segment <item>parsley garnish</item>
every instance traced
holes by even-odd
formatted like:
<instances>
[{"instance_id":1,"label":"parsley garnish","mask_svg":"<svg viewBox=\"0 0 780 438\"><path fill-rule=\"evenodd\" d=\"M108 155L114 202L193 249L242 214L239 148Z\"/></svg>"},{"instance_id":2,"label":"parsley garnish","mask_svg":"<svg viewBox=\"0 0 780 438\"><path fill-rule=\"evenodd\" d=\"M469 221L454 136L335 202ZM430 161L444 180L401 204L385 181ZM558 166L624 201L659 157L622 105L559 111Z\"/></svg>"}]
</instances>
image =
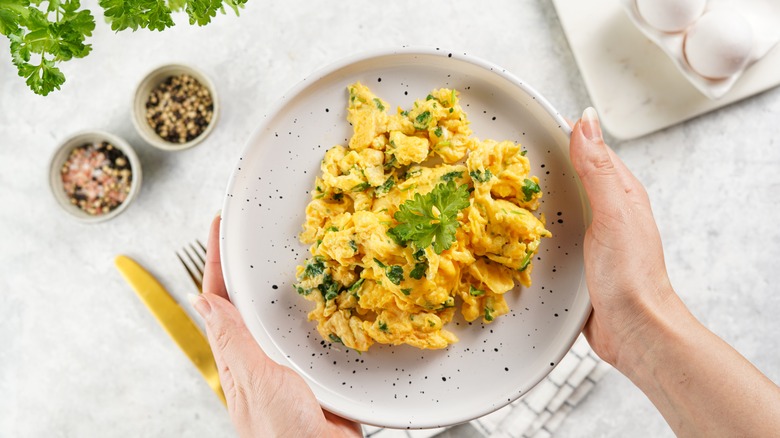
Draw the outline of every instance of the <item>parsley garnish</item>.
<instances>
[{"instance_id":1,"label":"parsley garnish","mask_svg":"<svg viewBox=\"0 0 780 438\"><path fill-rule=\"evenodd\" d=\"M409 296L412 290L411 288L404 288L400 290L404 295Z\"/></svg>"},{"instance_id":2,"label":"parsley garnish","mask_svg":"<svg viewBox=\"0 0 780 438\"><path fill-rule=\"evenodd\" d=\"M343 342L340 337L339 337L336 335L331 333L330 335L329 333L329 338L330 338L332 342L337 343L343 344Z\"/></svg>"},{"instance_id":3,"label":"parsley garnish","mask_svg":"<svg viewBox=\"0 0 780 438\"><path fill-rule=\"evenodd\" d=\"M463 171L453 171L445 174L441 176L440 180L447 182L452 181L457 178L462 178L463 174Z\"/></svg>"},{"instance_id":4,"label":"parsley garnish","mask_svg":"<svg viewBox=\"0 0 780 438\"><path fill-rule=\"evenodd\" d=\"M326 274L323 278L323 282L317 287L326 301L332 300L338 296L340 288L340 284L334 280L330 274Z\"/></svg>"},{"instance_id":5,"label":"parsley garnish","mask_svg":"<svg viewBox=\"0 0 780 438\"><path fill-rule=\"evenodd\" d=\"M430 111L424 111L418 115L415 119L413 124L415 129L422 130L428 129L427 128L431 118L431 114Z\"/></svg>"},{"instance_id":6,"label":"parsley garnish","mask_svg":"<svg viewBox=\"0 0 780 438\"><path fill-rule=\"evenodd\" d=\"M492 312L495 310L491 308L486 306L484 310L484 317L486 321L493 321L494 317L493 319Z\"/></svg>"},{"instance_id":7,"label":"parsley garnish","mask_svg":"<svg viewBox=\"0 0 780 438\"><path fill-rule=\"evenodd\" d=\"M420 279L424 276L428 266L428 262L420 262L416 263L413 269L410 273L410 277L416 279Z\"/></svg>"},{"instance_id":8,"label":"parsley garnish","mask_svg":"<svg viewBox=\"0 0 780 438\"><path fill-rule=\"evenodd\" d=\"M479 183L484 183L491 179L493 175L489 169L486 169L483 171L478 170L472 171L468 174L476 181L481 182Z\"/></svg>"},{"instance_id":9,"label":"parsley garnish","mask_svg":"<svg viewBox=\"0 0 780 438\"><path fill-rule=\"evenodd\" d=\"M387 332L388 330L387 324L385 322L381 321L378 324L379 329L384 332Z\"/></svg>"},{"instance_id":10,"label":"parsley garnish","mask_svg":"<svg viewBox=\"0 0 780 438\"><path fill-rule=\"evenodd\" d=\"M441 138L443 134L442 128L439 126L438 125L434 131L434 133L437 137Z\"/></svg>"},{"instance_id":11,"label":"parsley garnish","mask_svg":"<svg viewBox=\"0 0 780 438\"><path fill-rule=\"evenodd\" d=\"M415 194L414 198L403 203L393 217L399 224L388 231L396 241L413 242L417 248L423 249L432 244L435 252L439 254L450 248L455 239L456 230L459 226L457 215L460 210L469 206L468 185L457 186L453 180L447 183L440 183L430 192L424 196L418 193ZM438 212L434 214L434 206Z\"/></svg>"},{"instance_id":12,"label":"parsley garnish","mask_svg":"<svg viewBox=\"0 0 780 438\"><path fill-rule=\"evenodd\" d=\"M383 111L385 110L385 106L384 106L379 98L374 98L373 100L376 106L379 111Z\"/></svg>"},{"instance_id":13,"label":"parsley garnish","mask_svg":"<svg viewBox=\"0 0 780 438\"><path fill-rule=\"evenodd\" d=\"M357 244L354 240L350 240L349 243L350 247L353 251L353 252L357 253L358 252L358 248Z\"/></svg>"},{"instance_id":14,"label":"parsley garnish","mask_svg":"<svg viewBox=\"0 0 780 438\"><path fill-rule=\"evenodd\" d=\"M533 255L533 251L529 250L526 253L526 255L521 263L520 267L517 269L521 272L528 268L529 264L530 266L531 259Z\"/></svg>"},{"instance_id":15,"label":"parsley garnish","mask_svg":"<svg viewBox=\"0 0 780 438\"><path fill-rule=\"evenodd\" d=\"M386 195L395 184L395 180L391 175L382 185L376 188L375 193L377 195Z\"/></svg>"},{"instance_id":16,"label":"parsley garnish","mask_svg":"<svg viewBox=\"0 0 780 438\"><path fill-rule=\"evenodd\" d=\"M470 295L475 297L484 295L485 291L476 288L472 285L470 285L470 289L469 291Z\"/></svg>"},{"instance_id":17,"label":"parsley garnish","mask_svg":"<svg viewBox=\"0 0 780 438\"><path fill-rule=\"evenodd\" d=\"M364 182L362 183L357 185L352 188L352 192L360 192L365 190L371 187L370 183L366 182Z\"/></svg>"},{"instance_id":18,"label":"parsley garnish","mask_svg":"<svg viewBox=\"0 0 780 438\"><path fill-rule=\"evenodd\" d=\"M403 269L401 266L397 265L388 266L379 260L374 257L374 262L381 268L385 270L386 277L395 285L399 285L404 278L403 273Z\"/></svg>"},{"instance_id":19,"label":"parsley garnish","mask_svg":"<svg viewBox=\"0 0 780 438\"><path fill-rule=\"evenodd\" d=\"M526 202L531 200L534 194L539 193L541 190L540 186L537 183L530 179L525 179L523 185L522 190L525 196L525 200Z\"/></svg>"},{"instance_id":20,"label":"parsley garnish","mask_svg":"<svg viewBox=\"0 0 780 438\"><path fill-rule=\"evenodd\" d=\"M352 293L359 289L365 280L364 278L361 278L358 280L353 284L349 287L348 292Z\"/></svg>"},{"instance_id":21,"label":"parsley garnish","mask_svg":"<svg viewBox=\"0 0 780 438\"><path fill-rule=\"evenodd\" d=\"M322 258L317 256L312 259L308 261L305 267L303 274L303 278L310 278L314 277L323 273L325 267Z\"/></svg>"},{"instance_id":22,"label":"parsley garnish","mask_svg":"<svg viewBox=\"0 0 780 438\"><path fill-rule=\"evenodd\" d=\"M400 265L393 265L386 269L386 276L393 284L398 285L404 280L403 269Z\"/></svg>"}]
</instances>

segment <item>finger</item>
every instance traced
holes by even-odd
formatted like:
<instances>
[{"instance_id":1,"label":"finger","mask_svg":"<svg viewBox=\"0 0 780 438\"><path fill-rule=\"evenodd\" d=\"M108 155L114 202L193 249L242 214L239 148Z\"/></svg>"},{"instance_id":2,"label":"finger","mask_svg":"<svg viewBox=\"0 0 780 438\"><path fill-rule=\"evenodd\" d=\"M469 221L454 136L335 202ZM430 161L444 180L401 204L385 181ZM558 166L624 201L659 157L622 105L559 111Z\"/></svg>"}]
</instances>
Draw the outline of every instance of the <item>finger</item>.
<instances>
[{"instance_id":1,"label":"finger","mask_svg":"<svg viewBox=\"0 0 780 438\"><path fill-rule=\"evenodd\" d=\"M217 295L225 299L229 300L223 277L220 254L219 235L219 231L221 220L221 216L219 213L213 220L210 229L207 245L206 259L203 278L203 292L205 293Z\"/></svg>"},{"instance_id":2,"label":"finger","mask_svg":"<svg viewBox=\"0 0 780 438\"><path fill-rule=\"evenodd\" d=\"M217 295L204 293L193 298L193 307L204 320L207 336L214 355L222 383L229 405L235 402L237 388L245 388L247 383L253 376L262 375L264 367L268 364L268 358L253 338L237 309L227 300Z\"/></svg>"},{"instance_id":3,"label":"finger","mask_svg":"<svg viewBox=\"0 0 780 438\"><path fill-rule=\"evenodd\" d=\"M580 178L587 193L594 215L598 214L605 209L609 211L613 210L621 203L625 201L626 186L609 150L603 139L597 113L593 108L587 108L583 114L582 119L577 122L572 131L570 147L570 154L573 165Z\"/></svg>"}]
</instances>

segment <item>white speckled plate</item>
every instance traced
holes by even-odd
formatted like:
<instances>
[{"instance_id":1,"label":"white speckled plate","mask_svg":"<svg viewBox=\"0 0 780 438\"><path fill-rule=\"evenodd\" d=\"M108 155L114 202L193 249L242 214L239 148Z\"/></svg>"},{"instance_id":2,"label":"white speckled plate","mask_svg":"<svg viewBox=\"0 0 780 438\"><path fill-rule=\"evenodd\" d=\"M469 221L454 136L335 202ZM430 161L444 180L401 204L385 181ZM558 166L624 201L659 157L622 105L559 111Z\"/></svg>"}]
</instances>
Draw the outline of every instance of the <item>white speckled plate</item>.
<instances>
[{"instance_id":1,"label":"white speckled plate","mask_svg":"<svg viewBox=\"0 0 780 438\"><path fill-rule=\"evenodd\" d=\"M534 90L499 67L467 55L436 50L404 49L353 57L312 75L285 96L250 140L231 177L223 209L222 236L222 262L229 293L261 347L276 361L292 368L306 380L325 409L362 423L395 428L427 428L456 424L490 413L523 395L548 374L570 348L591 310L584 279L582 242L589 215L586 198L568 160L569 129L564 119ZM457 319L448 326L461 340L445 350L420 350L407 346L375 345L363 355L324 342L306 317L312 305L294 292L295 266L308 256L308 247L297 241L313 183L325 151L336 144L345 144L352 131L346 120L347 85L360 80L395 108L399 105L405 108L434 88L453 87L461 91L461 102L469 116L476 137L523 142L544 193L541 209L554 236L543 241L539 256L534 262L533 287L507 293L511 312L489 325Z\"/></svg>"}]
</instances>

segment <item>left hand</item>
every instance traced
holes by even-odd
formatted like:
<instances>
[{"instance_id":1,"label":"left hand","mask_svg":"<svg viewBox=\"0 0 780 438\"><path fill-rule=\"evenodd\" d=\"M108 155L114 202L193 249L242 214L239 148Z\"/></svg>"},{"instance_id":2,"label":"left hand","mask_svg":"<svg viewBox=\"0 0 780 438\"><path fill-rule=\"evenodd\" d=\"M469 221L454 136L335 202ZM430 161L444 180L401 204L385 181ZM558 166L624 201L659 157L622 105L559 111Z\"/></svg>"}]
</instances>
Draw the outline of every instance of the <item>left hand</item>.
<instances>
[{"instance_id":1,"label":"left hand","mask_svg":"<svg viewBox=\"0 0 780 438\"><path fill-rule=\"evenodd\" d=\"M323 410L318 403L313 393L302 378L291 369L273 362L258 345L246 327L241 316L229 299L222 273L219 246L219 226L221 219L218 215L212 222L208 241L203 283L203 294L193 300L193 306L205 321L207 335L216 361L230 416L240 437L276 436L309 437L363 437L359 425Z\"/></svg>"}]
</instances>

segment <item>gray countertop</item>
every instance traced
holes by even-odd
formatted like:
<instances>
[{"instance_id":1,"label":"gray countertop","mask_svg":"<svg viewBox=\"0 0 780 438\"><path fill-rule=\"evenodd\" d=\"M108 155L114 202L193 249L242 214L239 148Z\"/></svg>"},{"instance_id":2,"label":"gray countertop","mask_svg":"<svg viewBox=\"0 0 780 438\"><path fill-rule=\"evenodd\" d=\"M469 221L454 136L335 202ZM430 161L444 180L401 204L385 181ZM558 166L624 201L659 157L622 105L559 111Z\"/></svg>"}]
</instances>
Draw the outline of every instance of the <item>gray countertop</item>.
<instances>
[{"instance_id":1,"label":"gray countertop","mask_svg":"<svg viewBox=\"0 0 780 438\"><path fill-rule=\"evenodd\" d=\"M205 239L209 222L220 207L229 175L246 141L274 101L312 71L342 57L366 50L406 45L450 48L488 59L532 84L563 114L575 120L590 101L551 4L540 0L494 0L479 5L468 1L394 2L327 2L252 0L239 18L220 15L206 28L188 26L185 15L176 16L177 26L162 33L145 31L113 33L103 21L95 0L84 2L98 18L90 56L63 65L67 80L62 90L44 98L31 94L12 67L6 39L0 37L0 221L0 403L0 436L235 436L228 415L187 359L178 351L114 269L113 256L125 252L150 268L182 303L193 289L173 252L194 238ZM780 381L780 297L776 283L780 258L780 123L780 88L633 142L612 142L612 146L648 189L665 246L668 268L675 288L698 318L742 353L775 382ZM84 129L102 129L118 134L135 146L143 164L144 180L140 195L125 213L106 223L86 226L67 217L56 205L47 184L48 158L60 140ZM130 122L130 104L135 86L154 66L179 61L200 67L216 81L223 109L218 126L204 143L184 152L164 153L143 143ZM621 436L672 436L671 431L644 395L617 371L611 371L565 421L556 435L566 437Z\"/></svg>"}]
</instances>

